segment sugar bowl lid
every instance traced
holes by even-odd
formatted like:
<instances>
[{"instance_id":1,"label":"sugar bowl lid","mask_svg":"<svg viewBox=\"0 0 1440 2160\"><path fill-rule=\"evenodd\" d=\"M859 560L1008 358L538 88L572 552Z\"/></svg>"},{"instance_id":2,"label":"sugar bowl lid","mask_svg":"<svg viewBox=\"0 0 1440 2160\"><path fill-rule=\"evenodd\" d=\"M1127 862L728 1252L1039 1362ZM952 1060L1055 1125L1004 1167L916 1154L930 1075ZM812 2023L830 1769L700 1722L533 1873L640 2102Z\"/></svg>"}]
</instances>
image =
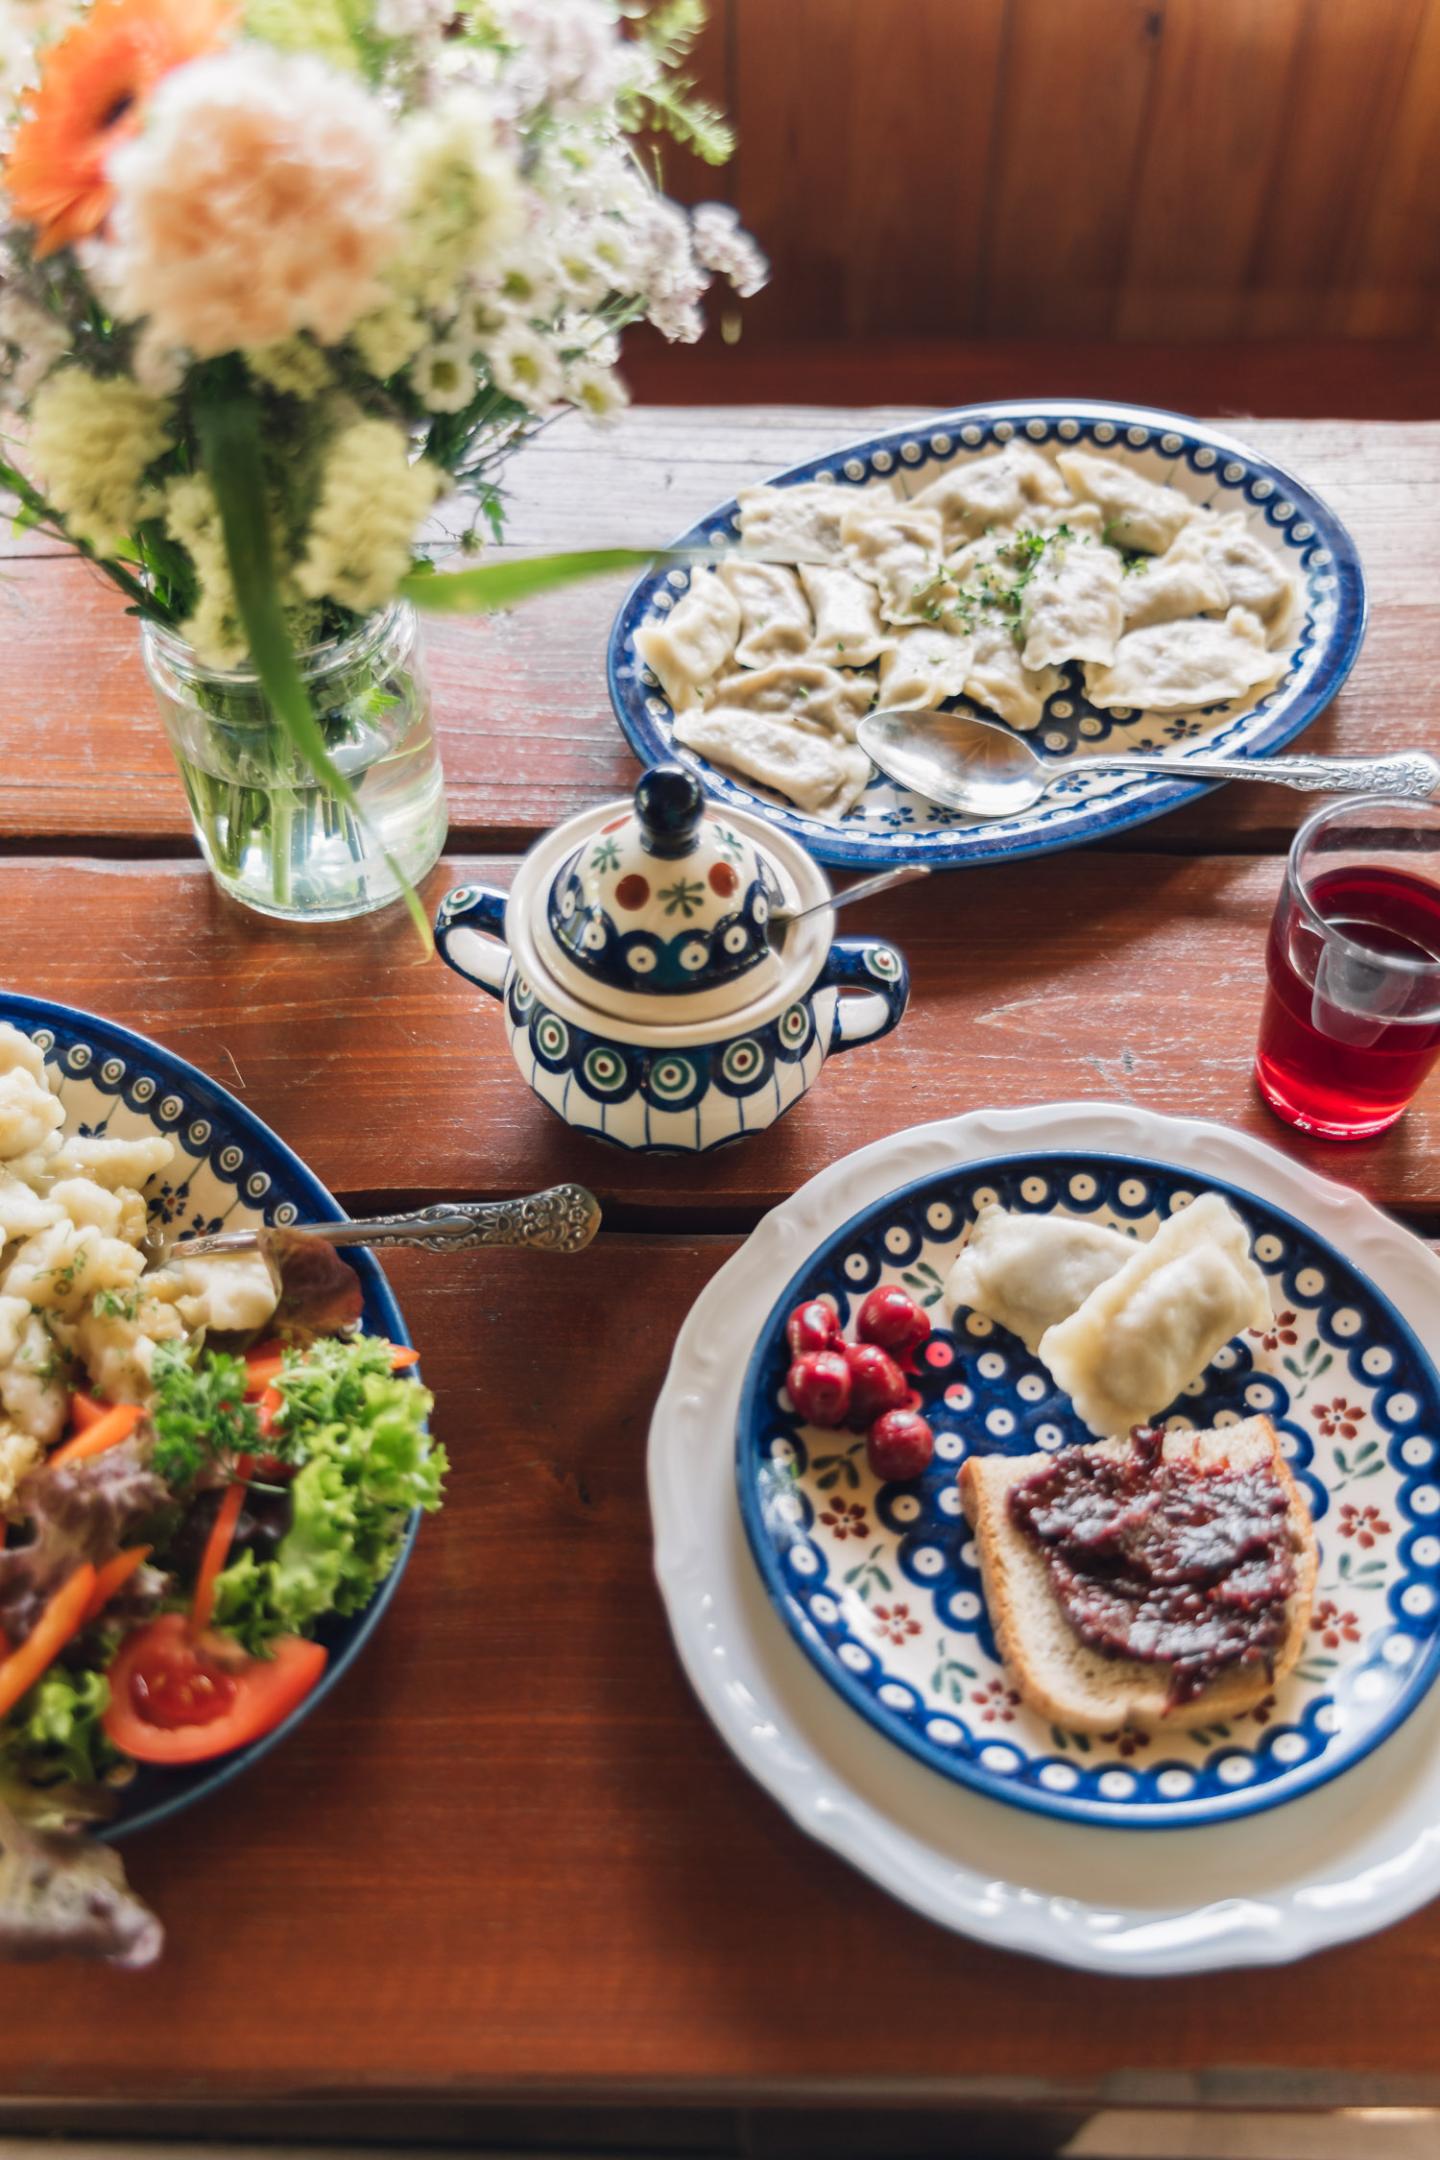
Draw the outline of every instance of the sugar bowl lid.
<instances>
[{"instance_id":1,"label":"sugar bowl lid","mask_svg":"<svg viewBox=\"0 0 1440 2160\"><path fill-rule=\"evenodd\" d=\"M635 788L632 810L606 816L563 861L544 897L551 963L574 993L602 1012L627 1017L646 1010L655 1021L677 1021L703 1008L707 1016L739 1008L772 989L781 969L766 928L773 907L787 903L787 889L776 866L753 840L707 803L697 778L681 764L663 764L649 769Z\"/></svg>"}]
</instances>

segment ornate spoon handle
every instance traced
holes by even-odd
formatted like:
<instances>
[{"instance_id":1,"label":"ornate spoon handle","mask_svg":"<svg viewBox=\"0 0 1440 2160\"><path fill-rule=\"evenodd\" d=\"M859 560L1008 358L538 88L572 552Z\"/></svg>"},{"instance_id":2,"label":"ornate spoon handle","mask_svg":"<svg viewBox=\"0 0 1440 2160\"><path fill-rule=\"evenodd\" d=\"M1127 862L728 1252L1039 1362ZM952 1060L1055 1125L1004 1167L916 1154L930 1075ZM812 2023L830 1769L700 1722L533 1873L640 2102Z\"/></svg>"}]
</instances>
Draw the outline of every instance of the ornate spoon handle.
<instances>
[{"instance_id":1,"label":"ornate spoon handle","mask_svg":"<svg viewBox=\"0 0 1440 2160\"><path fill-rule=\"evenodd\" d=\"M495 1247L530 1247L563 1254L579 1253L592 1241L601 1223L601 1210L593 1194L581 1186L569 1183L510 1201L442 1204L411 1212L356 1221L300 1223L294 1229L320 1237L335 1246L416 1246L439 1252ZM264 1233L260 1228L225 1232L181 1241L167 1250L188 1259L252 1249L262 1244Z\"/></svg>"},{"instance_id":2,"label":"ornate spoon handle","mask_svg":"<svg viewBox=\"0 0 1440 2160\"><path fill-rule=\"evenodd\" d=\"M1328 792L1430 799L1440 790L1440 760L1423 751L1413 750L1380 757L1293 756L1253 759L1244 757L1126 753L1077 761L1065 768L1070 778L1082 771L1132 772L1178 779L1248 780L1272 783L1305 792Z\"/></svg>"}]
</instances>

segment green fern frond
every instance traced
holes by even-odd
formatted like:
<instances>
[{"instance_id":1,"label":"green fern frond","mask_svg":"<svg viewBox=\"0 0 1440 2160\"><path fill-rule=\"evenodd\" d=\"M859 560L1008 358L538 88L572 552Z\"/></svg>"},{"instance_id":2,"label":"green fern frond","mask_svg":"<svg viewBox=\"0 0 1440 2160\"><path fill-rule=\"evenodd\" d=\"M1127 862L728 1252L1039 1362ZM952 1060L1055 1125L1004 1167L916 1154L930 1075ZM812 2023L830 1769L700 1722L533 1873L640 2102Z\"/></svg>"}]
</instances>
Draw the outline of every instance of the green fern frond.
<instances>
[{"instance_id":1,"label":"green fern frond","mask_svg":"<svg viewBox=\"0 0 1440 2160\"><path fill-rule=\"evenodd\" d=\"M666 0L643 21L639 31L640 38L662 69L669 70L676 68L687 58L707 19L705 0Z\"/></svg>"}]
</instances>

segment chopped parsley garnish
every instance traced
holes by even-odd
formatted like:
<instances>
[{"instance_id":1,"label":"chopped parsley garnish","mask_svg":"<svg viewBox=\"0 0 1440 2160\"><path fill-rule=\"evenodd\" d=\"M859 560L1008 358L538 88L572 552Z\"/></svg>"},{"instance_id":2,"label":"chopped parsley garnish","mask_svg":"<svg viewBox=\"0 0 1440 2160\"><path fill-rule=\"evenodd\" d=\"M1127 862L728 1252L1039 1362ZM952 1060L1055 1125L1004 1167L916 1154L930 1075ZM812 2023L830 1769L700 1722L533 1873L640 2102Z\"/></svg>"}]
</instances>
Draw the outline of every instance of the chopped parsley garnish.
<instances>
[{"instance_id":1,"label":"chopped parsley garnish","mask_svg":"<svg viewBox=\"0 0 1440 2160\"><path fill-rule=\"evenodd\" d=\"M197 1352L181 1341L158 1344L152 1364L154 1399L151 1415L156 1437L152 1457L153 1469L172 1486L185 1488L210 1462L262 1451L258 1415L244 1400L248 1376L243 1361L219 1352ZM265 1449L273 1453L278 1450L267 1440Z\"/></svg>"}]
</instances>

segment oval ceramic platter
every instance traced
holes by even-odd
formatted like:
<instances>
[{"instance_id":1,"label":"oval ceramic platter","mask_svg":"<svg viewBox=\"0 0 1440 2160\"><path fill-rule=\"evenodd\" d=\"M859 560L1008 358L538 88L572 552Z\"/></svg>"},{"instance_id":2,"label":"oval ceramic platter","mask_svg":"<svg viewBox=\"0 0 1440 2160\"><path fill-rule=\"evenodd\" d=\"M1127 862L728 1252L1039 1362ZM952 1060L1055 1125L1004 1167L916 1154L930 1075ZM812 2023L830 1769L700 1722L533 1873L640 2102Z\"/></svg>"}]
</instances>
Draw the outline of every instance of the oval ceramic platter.
<instances>
[{"instance_id":1,"label":"oval ceramic platter","mask_svg":"<svg viewBox=\"0 0 1440 2160\"><path fill-rule=\"evenodd\" d=\"M677 755L696 769L713 798L768 816L829 864L876 868L918 861L941 868L1053 852L1123 830L1199 797L1205 784L1143 780L1118 783L1083 774L1084 759L1102 747L1183 752L1189 746L1259 757L1289 742L1325 708L1350 672L1364 635L1365 587L1355 544L1336 515L1287 471L1203 423L1161 410L1096 402L1030 401L963 408L912 428L852 444L772 477L777 486L816 480L844 488L892 490L907 498L958 462L989 454L1016 436L1051 448L1084 447L1127 462L1148 478L1222 512L1242 510L1251 530L1297 573L1304 599L1286 633L1286 673L1266 694L1195 712L1153 715L1097 709L1084 698L1078 666L1066 668L1067 686L1048 701L1034 744L1076 766L1074 789L1018 817L971 822L877 776L842 822L822 820L674 745L672 708L635 650L635 631L670 610L690 581L685 567L649 573L631 589L612 627L607 662L611 700L627 740L645 763ZM674 546L719 554L738 545L738 505L731 499L677 540ZM952 704L994 721L995 714L953 699Z\"/></svg>"},{"instance_id":2,"label":"oval ceramic platter","mask_svg":"<svg viewBox=\"0 0 1440 2160\"><path fill-rule=\"evenodd\" d=\"M972 1114L895 1135L832 1166L771 1214L707 1288L684 1326L651 1430L650 1477L658 1576L690 1681L730 1747L802 1826L932 1918L978 1938L1098 1970L1159 1973L1281 1961L1384 1925L1440 1890L1440 1689L1426 1694L1440 1658L1440 1386L1421 1344L1440 1335L1440 1267L1415 1239L1360 1198L1245 1136L1120 1105L1086 1103ZM1263 1407L1275 1420L1316 1517L1323 1560L1302 1666L1255 1715L1189 1738L1075 1741L1022 1709L997 1661L954 1474L968 1449L1032 1452L1084 1438L1067 1401L1015 1338L943 1303L939 1290L972 1211L990 1193L1023 1210L1065 1209L1142 1231L1202 1189L1225 1191L1250 1227L1276 1306L1273 1330L1231 1344L1171 1418L1217 1424ZM931 1356L918 1381L938 1431L937 1463L919 1486L877 1486L853 1437L801 1427L783 1392L783 1318L801 1294L824 1293L846 1314L876 1280L934 1299ZM1115 1829L1167 1826L1167 1836L1117 1837Z\"/></svg>"},{"instance_id":3,"label":"oval ceramic platter","mask_svg":"<svg viewBox=\"0 0 1440 2160\"><path fill-rule=\"evenodd\" d=\"M802 1646L853 1707L938 1772L1040 1812L1106 1823L1172 1827L1256 1813L1337 1774L1378 1744L1417 1703L1440 1666L1440 1488L1435 1482L1440 1387L1432 1365L1392 1306L1340 1256L1286 1215L1225 1185L1270 1284L1274 1329L1230 1343L1162 1421L1172 1427L1217 1428L1263 1411L1273 1421L1320 1532L1322 1565L1308 1652L1283 1685L1243 1718L1165 1737L1070 1734L1023 1708L996 1653L974 1544L960 1508L956 1471L969 1453L1036 1454L1093 1439L1040 1361L1014 1335L964 1308L948 1311L941 1285L980 1206L1080 1216L1147 1235L1195 1195L1191 1177L1164 1164L1106 1156L1027 1153L914 1185L857 1215L826 1242L776 1299L751 1361L739 1414L737 1471L742 1514L767 1586ZM931 1310L933 1329L914 1379L937 1444L931 1470L913 1484L879 1485L866 1466L864 1438L805 1426L788 1402L785 1317L802 1298L826 1297L847 1324L870 1288L894 1282Z\"/></svg>"},{"instance_id":4,"label":"oval ceramic platter","mask_svg":"<svg viewBox=\"0 0 1440 2160\"><path fill-rule=\"evenodd\" d=\"M143 1037L83 1011L27 997L0 992L0 1016L39 1042L57 1079L53 1090L64 1107L66 1132L123 1137L160 1134L177 1150L172 1166L146 1192L152 1221L193 1235L265 1223L339 1218L343 1212L305 1164L251 1112L200 1071ZM419 1516L412 1518L396 1567L368 1607L347 1619L332 1617L315 1631L330 1653L323 1679L291 1716L263 1739L217 1762L182 1771L141 1766L120 1793L118 1815L97 1834L112 1840L150 1827L240 1775L282 1740L327 1694L353 1661L382 1615L409 1561ZM348 1253L366 1293L361 1327L398 1343L408 1342L398 1306L380 1269L367 1252Z\"/></svg>"}]
</instances>

